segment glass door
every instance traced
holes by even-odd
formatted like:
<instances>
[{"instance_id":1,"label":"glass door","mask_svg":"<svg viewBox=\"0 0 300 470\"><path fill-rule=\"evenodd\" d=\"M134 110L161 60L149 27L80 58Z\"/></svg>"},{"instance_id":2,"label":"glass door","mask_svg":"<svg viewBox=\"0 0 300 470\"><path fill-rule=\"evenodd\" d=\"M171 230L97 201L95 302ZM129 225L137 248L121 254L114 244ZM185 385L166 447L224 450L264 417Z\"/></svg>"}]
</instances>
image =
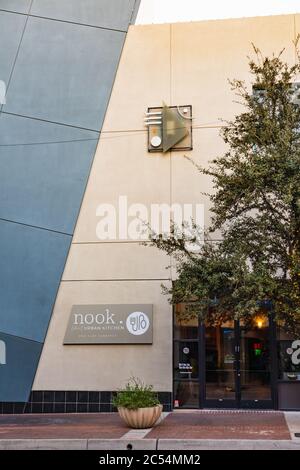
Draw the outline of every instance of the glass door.
<instances>
[{"instance_id":1,"label":"glass door","mask_svg":"<svg viewBox=\"0 0 300 470\"><path fill-rule=\"evenodd\" d=\"M254 320L253 325L246 327L237 322L224 324L218 327L205 327L205 393L204 403L205 407L224 408L259 408L264 409L273 408L271 362L271 330L267 317L262 316Z\"/></svg>"},{"instance_id":2,"label":"glass door","mask_svg":"<svg viewBox=\"0 0 300 470\"><path fill-rule=\"evenodd\" d=\"M191 318L187 313L185 304L178 304L175 309L174 316L173 345L173 404L174 408L200 408L200 394L199 371L201 360L199 356L199 325L198 318Z\"/></svg>"},{"instance_id":3,"label":"glass door","mask_svg":"<svg viewBox=\"0 0 300 470\"><path fill-rule=\"evenodd\" d=\"M239 398L241 408L273 408L271 380L271 349L271 330L267 316L263 316L255 319L252 326L247 328L241 324L239 338L240 342L239 351L239 366L238 377L240 393Z\"/></svg>"},{"instance_id":4,"label":"glass door","mask_svg":"<svg viewBox=\"0 0 300 470\"><path fill-rule=\"evenodd\" d=\"M246 326L241 322L228 322L218 326L206 326L198 323L198 318L191 318L184 304L179 304L175 307L174 314L173 359L173 396L175 408L248 408L273 409L276 402L276 336L274 324L265 314L255 318L251 326Z\"/></svg>"},{"instance_id":5,"label":"glass door","mask_svg":"<svg viewBox=\"0 0 300 470\"><path fill-rule=\"evenodd\" d=\"M218 326L205 328L205 406L209 407L236 408L237 404L238 393L237 386L237 326L232 322Z\"/></svg>"}]
</instances>

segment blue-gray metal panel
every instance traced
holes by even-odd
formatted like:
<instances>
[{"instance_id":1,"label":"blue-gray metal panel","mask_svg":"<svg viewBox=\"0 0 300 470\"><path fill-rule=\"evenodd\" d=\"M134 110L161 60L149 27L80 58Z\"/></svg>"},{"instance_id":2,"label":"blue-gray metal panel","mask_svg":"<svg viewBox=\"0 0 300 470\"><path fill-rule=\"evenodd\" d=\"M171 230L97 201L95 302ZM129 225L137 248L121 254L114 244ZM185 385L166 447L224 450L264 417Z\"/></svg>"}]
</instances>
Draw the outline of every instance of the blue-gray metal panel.
<instances>
[{"instance_id":1,"label":"blue-gray metal panel","mask_svg":"<svg viewBox=\"0 0 300 470\"><path fill-rule=\"evenodd\" d=\"M0 80L4 81L7 87L8 82L16 56L18 48L26 20L26 16L22 15L0 11Z\"/></svg>"},{"instance_id":2,"label":"blue-gray metal panel","mask_svg":"<svg viewBox=\"0 0 300 470\"><path fill-rule=\"evenodd\" d=\"M7 95L7 103L3 111L70 125L96 130L101 128L123 44L125 37L125 33L30 17L28 21L12 79Z\"/></svg>"},{"instance_id":3,"label":"blue-gray metal panel","mask_svg":"<svg viewBox=\"0 0 300 470\"><path fill-rule=\"evenodd\" d=\"M4 219L66 233L71 235L73 232L93 157L96 147L98 134L93 134L93 140L72 141L65 137L60 136L65 142L55 143L16 145L0 146L1 161L0 182L0 219ZM39 136L40 121L35 121L36 128L34 140L42 142L43 138ZM52 140L55 142L55 130L48 129L51 136L45 138L45 143ZM79 131L77 137L73 131L73 138L77 139L84 138L83 133ZM0 134L4 134L1 124L3 120L3 115L0 119ZM20 129L21 119L15 118ZM29 119L22 119L25 126ZM47 123L50 129L52 124Z\"/></svg>"},{"instance_id":4,"label":"blue-gray metal panel","mask_svg":"<svg viewBox=\"0 0 300 470\"><path fill-rule=\"evenodd\" d=\"M99 132L88 131L72 127L50 123L48 122L7 114L4 111L0 116L0 152L3 146L8 146L26 144L38 144L46 142L57 143L64 141L74 141L99 138Z\"/></svg>"},{"instance_id":5,"label":"blue-gray metal panel","mask_svg":"<svg viewBox=\"0 0 300 470\"><path fill-rule=\"evenodd\" d=\"M32 14L45 17L85 24L101 27L126 31L128 27L135 2L134 0L34 0L31 11Z\"/></svg>"},{"instance_id":6,"label":"blue-gray metal panel","mask_svg":"<svg viewBox=\"0 0 300 470\"><path fill-rule=\"evenodd\" d=\"M136 0L135 3L133 11L131 18L130 24L135 24L135 23L138 13L141 1L142 0Z\"/></svg>"},{"instance_id":7,"label":"blue-gray metal panel","mask_svg":"<svg viewBox=\"0 0 300 470\"><path fill-rule=\"evenodd\" d=\"M98 134L70 127L75 126L100 131L125 37L123 33L86 26L81 26L73 23L90 23L98 27L127 30L130 20L134 19L140 2L136 1L133 14L133 1L121 0L118 8L115 1L82 1L82 8L72 8L76 2L36 0L34 6L36 15L39 8L44 7L42 15L46 15L47 3L53 19L29 18L8 92L7 101L0 119L0 153L5 156L7 181L1 181L9 211L3 206L4 213L9 217L22 218L20 198L24 197L23 212L26 216L18 221L72 230L75 217L75 206L80 207L79 192L85 188L86 167L93 157L94 147L89 144L80 150L79 160L76 151L78 143L64 142L71 145L78 165L76 172L67 176L67 164L73 164L69 151L71 147L60 147L59 141L97 138ZM71 239L69 235L0 220L0 332L20 336L9 343L8 352L14 366L6 376L1 368L1 382L7 382L0 395L0 401L27 401L38 361L39 351L48 325L64 266ZM6 46L0 50L0 80L9 80L27 16L0 12L0 42ZM52 184L63 185L63 180L69 183L70 198L75 197L74 211L65 226L62 222L62 213L68 209L68 204L62 209L56 205L64 196L60 193L55 206L60 214L52 214L50 225L49 201L53 196ZM30 1L0 0L0 10L9 7L21 13L27 13ZM50 167L51 161L58 167L59 153L64 176L60 178ZM50 173L51 188L41 188L41 182L46 182L44 173ZM32 144L38 144L42 154L42 162L38 161ZM40 204L33 200L34 196L43 200L44 193L44 202ZM44 203L46 208L44 221L41 207ZM68 126L50 124L45 121L54 121ZM75 173L78 177L78 186L74 182ZM58 152L52 152L51 145L55 146ZM11 156L12 162L8 163L7 155ZM4 112L18 114L14 117ZM46 162L46 153L50 162ZM29 188L29 179L33 187Z\"/></svg>"},{"instance_id":8,"label":"blue-gray metal panel","mask_svg":"<svg viewBox=\"0 0 300 470\"><path fill-rule=\"evenodd\" d=\"M19 402L26 402L30 393L35 372L38 362L42 346L42 344L38 342L28 340L14 336L8 335L0 332L0 341L4 343L6 351L6 364L0 364L0 401Z\"/></svg>"},{"instance_id":9,"label":"blue-gray metal panel","mask_svg":"<svg viewBox=\"0 0 300 470\"><path fill-rule=\"evenodd\" d=\"M32 0L0 0L0 10L2 9L20 13L28 13L31 1Z\"/></svg>"},{"instance_id":10,"label":"blue-gray metal panel","mask_svg":"<svg viewBox=\"0 0 300 470\"><path fill-rule=\"evenodd\" d=\"M41 342L44 340L45 335L66 259L71 240L70 236L13 223L0 221L0 313L0 331L10 334Z\"/></svg>"}]
</instances>

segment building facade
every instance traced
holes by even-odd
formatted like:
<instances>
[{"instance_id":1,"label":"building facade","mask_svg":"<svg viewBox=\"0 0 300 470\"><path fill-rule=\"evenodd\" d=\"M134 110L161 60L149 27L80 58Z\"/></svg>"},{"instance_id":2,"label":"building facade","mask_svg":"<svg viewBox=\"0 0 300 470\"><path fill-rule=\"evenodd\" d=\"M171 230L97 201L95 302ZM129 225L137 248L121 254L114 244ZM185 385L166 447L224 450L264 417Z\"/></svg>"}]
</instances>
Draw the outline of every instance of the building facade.
<instances>
[{"instance_id":1,"label":"building facade","mask_svg":"<svg viewBox=\"0 0 300 470\"><path fill-rule=\"evenodd\" d=\"M222 119L231 119L243 109L234 100L227 78L240 78L251 86L247 56L252 54L252 41L267 55L284 49L283 57L292 65L296 60L293 42L300 31L300 15L293 15L129 27L118 68L117 64L127 29L137 6L131 0L118 20L103 0L103 14L77 17L67 2L32 2L30 13L22 1L22 14L4 11L7 2L0 1L0 17L19 22L20 36L14 47L18 50L13 72L7 67L9 88L0 119L1 151L5 164L0 176L1 297L0 340L7 356L0 367L2 412L79 412L112 410L111 395L133 375L154 386L167 410L176 407L222 407L300 409L300 375L297 339L285 337L268 318L264 316L249 332L240 324L228 324L212 329L184 319L184 305L172 308L160 285L169 286L177 276L173 259L154 248L140 243L136 228L136 218L151 214L155 205L202 205L204 225L210 222L210 201L204 194L213 191L211 180L197 172L185 156L204 166L215 157L224 154L225 146L219 135ZM165 105L179 107L180 114L192 106L192 149L149 152L149 132L143 119L149 108L160 109ZM56 74L62 66L64 80L61 84ZM43 81L33 79L33 69L43 76ZM38 39L38 51L27 49ZM139 328L147 329L147 339L138 333ZM113 219L102 220L106 211ZM54 96L45 92L52 85ZM82 60L77 62L78 50Z\"/></svg>"},{"instance_id":2,"label":"building facade","mask_svg":"<svg viewBox=\"0 0 300 470\"><path fill-rule=\"evenodd\" d=\"M29 396L73 235L74 229L94 155L121 53L129 24L134 21L140 1L132 0L74 0L0 0L0 81L6 92L5 100L0 99L0 154L1 158L0 195L0 339L5 347L6 364L0 365L0 402L26 402Z\"/></svg>"}]
</instances>

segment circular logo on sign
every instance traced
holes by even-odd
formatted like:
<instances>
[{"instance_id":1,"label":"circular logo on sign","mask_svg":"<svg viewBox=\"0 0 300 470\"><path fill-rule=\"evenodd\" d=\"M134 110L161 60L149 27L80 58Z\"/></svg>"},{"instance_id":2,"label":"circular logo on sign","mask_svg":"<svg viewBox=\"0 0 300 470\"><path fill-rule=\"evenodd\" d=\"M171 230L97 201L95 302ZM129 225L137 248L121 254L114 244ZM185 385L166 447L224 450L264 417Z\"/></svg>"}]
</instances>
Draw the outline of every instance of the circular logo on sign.
<instances>
[{"instance_id":1,"label":"circular logo on sign","mask_svg":"<svg viewBox=\"0 0 300 470\"><path fill-rule=\"evenodd\" d=\"M291 355L293 353L293 349L289 347L289 348L286 349L287 354Z\"/></svg>"},{"instance_id":2,"label":"circular logo on sign","mask_svg":"<svg viewBox=\"0 0 300 470\"><path fill-rule=\"evenodd\" d=\"M148 317L145 313L141 312L134 312L129 314L126 320L126 325L127 329L131 334L136 335L141 335L147 332L148 328L149 328L150 322Z\"/></svg>"},{"instance_id":3,"label":"circular logo on sign","mask_svg":"<svg viewBox=\"0 0 300 470\"><path fill-rule=\"evenodd\" d=\"M186 354L188 354L190 350L189 349L188 347L184 347L183 349L183 353Z\"/></svg>"}]
</instances>

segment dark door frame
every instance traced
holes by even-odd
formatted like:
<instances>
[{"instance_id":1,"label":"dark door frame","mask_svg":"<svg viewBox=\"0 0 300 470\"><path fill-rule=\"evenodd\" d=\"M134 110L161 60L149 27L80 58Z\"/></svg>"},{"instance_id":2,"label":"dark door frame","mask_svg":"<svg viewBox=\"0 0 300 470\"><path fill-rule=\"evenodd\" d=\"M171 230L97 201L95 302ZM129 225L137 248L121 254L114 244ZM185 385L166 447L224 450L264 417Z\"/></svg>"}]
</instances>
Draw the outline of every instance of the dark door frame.
<instances>
[{"instance_id":1,"label":"dark door frame","mask_svg":"<svg viewBox=\"0 0 300 470\"><path fill-rule=\"evenodd\" d=\"M235 366L234 370L236 387L236 398L233 400L222 400L206 399L206 374L205 325L199 323L198 328L198 340L192 340L193 342L198 341L198 369L199 373L198 377L199 395L199 408L242 409L278 409L277 382L278 361L277 357L276 338L276 325L271 315L269 315L269 336L270 358L270 382L271 400L243 400L241 395L240 362L240 357L241 327L237 321L234 322L235 342ZM175 342L173 337L173 349L176 342L192 341L189 339L175 340ZM173 361L174 359L174 351L173 353ZM197 378L193 381L197 382ZM175 384L175 379L172 383Z\"/></svg>"},{"instance_id":2,"label":"dark door frame","mask_svg":"<svg viewBox=\"0 0 300 470\"><path fill-rule=\"evenodd\" d=\"M269 324L268 329L269 337L270 371L270 388L271 398L268 400L251 400L243 399L241 385L240 352L241 346L241 334L242 328L237 320L234 323L234 331L235 339L234 344L235 350L234 373L236 389L235 395L235 399L230 399L226 400L220 399L206 399L205 392L206 385L205 354L205 326L201 324L200 328L202 331L202 339L201 343L202 357L199 367L202 372L201 383L203 402L203 408L253 409L277 409L276 390L276 373L277 369L276 358L276 330L272 316L269 316Z\"/></svg>"}]
</instances>

